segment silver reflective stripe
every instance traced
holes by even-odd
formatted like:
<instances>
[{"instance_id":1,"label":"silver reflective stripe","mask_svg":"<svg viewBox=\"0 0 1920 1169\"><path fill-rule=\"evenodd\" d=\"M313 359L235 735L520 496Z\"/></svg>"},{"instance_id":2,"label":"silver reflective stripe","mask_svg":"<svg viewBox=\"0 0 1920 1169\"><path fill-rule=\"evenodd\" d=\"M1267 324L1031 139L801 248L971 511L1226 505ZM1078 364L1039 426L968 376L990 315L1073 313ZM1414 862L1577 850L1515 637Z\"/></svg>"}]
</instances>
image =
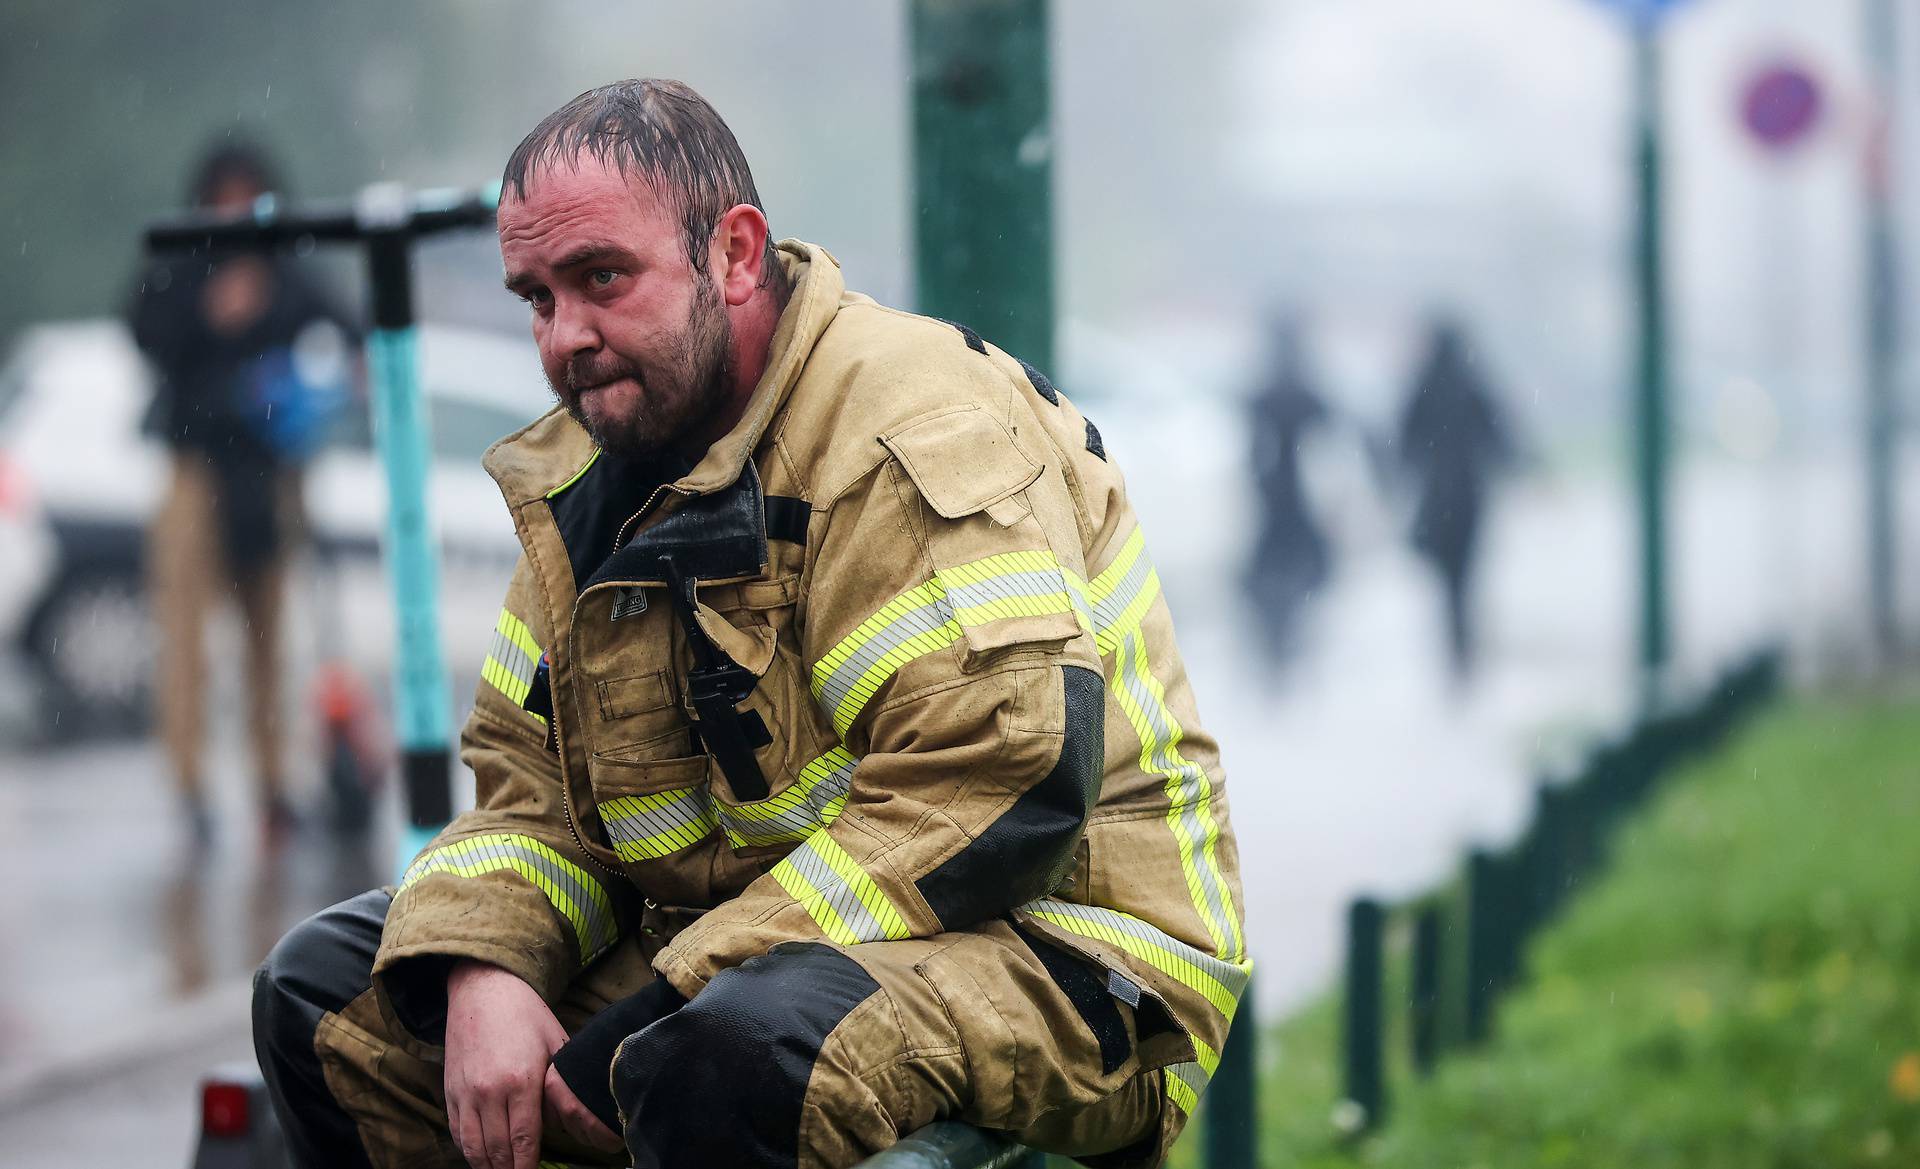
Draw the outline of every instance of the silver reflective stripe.
<instances>
[{"instance_id":1,"label":"silver reflective stripe","mask_svg":"<svg viewBox=\"0 0 1920 1169\"><path fill-rule=\"evenodd\" d=\"M1067 592L1061 570L1051 569L1007 573L969 584L947 586L947 597L952 606L960 609L986 605L998 600L1019 597L1050 597ZM1057 611L1057 605L1043 610L1047 612Z\"/></svg>"},{"instance_id":2,"label":"silver reflective stripe","mask_svg":"<svg viewBox=\"0 0 1920 1169\"><path fill-rule=\"evenodd\" d=\"M1177 939L1137 917L1114 910L1043 898L1019 907L1035 917L1082 936L1120 948L1203 996L1230 1019L1251 974L1251 964L1226 962Z\"/></svg>"},{"instance_id":3,"label":"silver reflective stripe","mask_svg":"<svg viewBox=\"0 0 1920 1169\"><path fill-rule=\"evenodd\" d=\"M824 678L817 681L819 702L843 733L853 721L853 717L843 717L843 710L863 677L890 652L915 637L944 630L952 621L951 612L943 597L937 597L893 616L890 622L857 648ZM956 639L959 633L956 627L951 632Z\"/></svg>"},{"instance_id":4,"label":"silver reflective stripe","mask_svg":"<svg viewBox=\"0 0 1920 1169\"><path fill-rule=\"evenodd\" d=\"M512 872L536 886L573 928L583 963L590 962L617 939L617 927L608 893L595 879L547 845L530 836L506 833L489 833L455 841L422 854L408 870L401 883L401 893L428 876L440 872L468 879L497 872Z\"/></svg>"},{"instance_id":5,"label":"silver reflective stripe","mask_svg":"<svg viewBox=\"0 0 1920 1169\"><path fill-rule=\"evenodd\" d=\"M1146 593L1157 585L1157 579L1150 558L1142 551L1137 556L1125 574L1106 597L1094 605L1094 625L1101 634L1113 635L1123 632L1120 627L1130 607Z\"/></svg>"},{"instance_id":6,"label":"silver reflective stripe","mask_svg":"<svg viewBox=\"0 0 1920 1169\"><path fill-rule=\"evenodd\" d=\"M507 670L509 674L522 683L531 685L538 664L502 632L496 631L490 644L489 655Z\"/></svg>"},{"instance_id":7,"label":"silver reflective stripe","mask_svg":"<svg viewBox=\"0 0 1920 1169\"><path fill-rule=\"evenodd\" d=\"M801 844L780 863L790 866L816 890L820 898L850 933L850 937L833 939L844 943L886 940L892 935L868 909L848 883L826 861L808 841ZM829 937L836 932L828 928Z\"/></svg>"},{"instance_id":8,"label":"silver reflective stripe","mask_svg":"<svg viewBox=\"0 0 1920 1169\"><path fill-rule=\"evenodd\" d=\"M1178 839L1189 888L1219 954L1238 959L1242 944L1214 847L1220 833L1212 815L1212 788L1204 771L1181 754L1178 748L1183 734L1151 674L1142 635L1136 630L1124 633L1116 652L1114 686L1125 707L1125 713L1138 732L1143 744L1142 770L1161 777L1169 800L1169 820Z\"/></svg>"},{"instance_id":9,"label":"silver reflective stripe","mask_svg":"<svg viewBox=\"0 0 1920 1169\"><path fill-rule=\"evenodd\" d=\"M626 861L662 858L700 842L717 827L710 797L704 786L647 795L615 797L598 802L602 820L617 854Z\"/></svg>"},{"instance_id":10,"label":"silver reflective stripe","mask_svg":"<svg viewBox=\"0 0 1920 1169\"><path fill-rule=\"evenodd\" d=\"M714 800L714 811L735 847L759 846L802 841L816 831L832 823L844 807L857 761L843 747L837 746L806 765L790 787L767 800L736 806Z\"/></svg>"},{"instance_id":11,"label":"silver reflective stripe","mask_svg":"<svg viewBox=\"0 0 1920 1169\"><path fill-rule=\"evenodd\" d=\"M1164 1069L1165 1085L1168 1097L1186 1113L1191 1115L1207 1085L1209 1077L1198 1062L1188 1061L1169 1065Z\"/></svg>"}]
</instances>

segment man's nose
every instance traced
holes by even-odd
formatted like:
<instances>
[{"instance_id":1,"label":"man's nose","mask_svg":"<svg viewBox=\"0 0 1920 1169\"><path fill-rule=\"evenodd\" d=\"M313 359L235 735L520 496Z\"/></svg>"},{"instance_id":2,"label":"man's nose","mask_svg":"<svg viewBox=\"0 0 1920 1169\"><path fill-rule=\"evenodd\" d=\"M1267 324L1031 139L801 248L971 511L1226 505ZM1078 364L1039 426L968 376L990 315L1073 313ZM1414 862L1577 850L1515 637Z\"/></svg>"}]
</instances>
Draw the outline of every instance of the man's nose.
<instances>
[{"instance_id":1,"label":"man's nose","mask_svg":"<svg viewBox=\"0 0 1920 1169\"><path fill-rule=\"evenodd\" d=\"M552 327L548 340L556 356L567 359L599 349L602 343L593 314L588 307L568 299L556 299Z\"/></svg>"}]
</instances>

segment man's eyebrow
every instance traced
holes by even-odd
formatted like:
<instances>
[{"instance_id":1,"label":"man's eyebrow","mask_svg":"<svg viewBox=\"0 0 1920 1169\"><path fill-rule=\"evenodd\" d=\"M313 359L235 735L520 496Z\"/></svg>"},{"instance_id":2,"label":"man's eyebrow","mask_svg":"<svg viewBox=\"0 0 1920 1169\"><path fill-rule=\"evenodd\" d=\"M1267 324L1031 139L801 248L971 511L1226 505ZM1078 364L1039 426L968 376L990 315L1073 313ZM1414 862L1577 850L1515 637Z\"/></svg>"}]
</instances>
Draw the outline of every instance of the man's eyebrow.
<instances>
[{"instance_id":1,"label":"man's eyebrow","mask_svg":"<svg viewBox=\"0 0 1920 1169\"><path fill-rule=\"evenodd\" d=\"M559 271L589 266L614 265L638 267L638 258L628 249L612 242L592 241L577 246L562 256L553 266ZM508 291L518 294L525 286L538 282L532 275L525 273L507 273L503 282Z\"/></svg>"}]
</instances>

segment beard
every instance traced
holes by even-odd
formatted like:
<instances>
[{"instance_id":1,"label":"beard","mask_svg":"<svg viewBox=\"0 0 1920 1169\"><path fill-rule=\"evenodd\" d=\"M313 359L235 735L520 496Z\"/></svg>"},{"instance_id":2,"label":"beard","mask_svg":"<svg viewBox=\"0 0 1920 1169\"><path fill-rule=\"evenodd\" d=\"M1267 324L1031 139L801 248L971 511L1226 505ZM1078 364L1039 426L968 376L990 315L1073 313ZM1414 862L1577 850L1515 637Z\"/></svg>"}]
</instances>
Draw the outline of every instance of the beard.
<instances>
[{"instance_id":1,"label":"beard","mask_svg":"<svg viewBox=\"0 0 1920 1169\"><path fill-rule=\"evenodd\" d=\"M685 326L668 341L657 362L645 364L607 351L571 360L562 372L562 382L551 386L559 402L600 448L619 458L651 460L680 445L704 427L728 399L733 376L731 323L714 282L704 271L696 276L694 295ZM584 404L585 391L624 378L631 379L639 393L630 396L624 410L589 413Z\"/></svg>"}]
</instances>

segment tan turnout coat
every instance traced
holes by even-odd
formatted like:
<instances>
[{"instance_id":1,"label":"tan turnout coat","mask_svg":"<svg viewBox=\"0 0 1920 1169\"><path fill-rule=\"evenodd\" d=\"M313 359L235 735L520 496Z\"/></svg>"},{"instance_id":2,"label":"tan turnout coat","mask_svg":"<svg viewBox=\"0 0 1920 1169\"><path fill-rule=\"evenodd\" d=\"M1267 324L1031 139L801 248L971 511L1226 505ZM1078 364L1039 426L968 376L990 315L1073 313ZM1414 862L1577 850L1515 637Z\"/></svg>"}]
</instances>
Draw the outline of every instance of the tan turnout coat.
<instances>
[{"instance_id":1,"label":"tan turnout coat","mask_svg":"<svg viewBox=\"0 0 1920 1169\"><path fill-rule=\"evenodd\" d=\"M523 545L462 745L479 798L419 856L394 900L374 970L386 1011L384 976L410 957L472 957L512 970L551 1000L621 935L643 931L656 971L689 997L715 975L790 939L862 944L942 933L1000 915L1106 968L1115 995L1165 1007L1179 1026L1140 1048L1143 1067L1164 1066L1167 1096L1188 1113L1211 1071L1248 972L1237 859L1215 743L1200 726L1168 611L1121 478L1092 424L1035 371L957 326L887 308L845 289L837 263L821 248L787 240L780 253L796 283L746 415L687 475L661 489L620 537L631 542L697 498L738 486L750 468L781 524L760 571L698 585L698 622L712 642L758 678L741 709L760 713L772 739L755 753L770 796L743 802L709 756L690 746L686 637L660 587L606 572L576 582L560 518L599 460L588 435L556 409L487 454ZM1073 817L1030 795L1054 769L1066 738L1065 667L1097 671L1104 700L1104 760L1095 807ZM543 654L551 674L552 723L525 708Z\"/></svg>"}]
</instances>

